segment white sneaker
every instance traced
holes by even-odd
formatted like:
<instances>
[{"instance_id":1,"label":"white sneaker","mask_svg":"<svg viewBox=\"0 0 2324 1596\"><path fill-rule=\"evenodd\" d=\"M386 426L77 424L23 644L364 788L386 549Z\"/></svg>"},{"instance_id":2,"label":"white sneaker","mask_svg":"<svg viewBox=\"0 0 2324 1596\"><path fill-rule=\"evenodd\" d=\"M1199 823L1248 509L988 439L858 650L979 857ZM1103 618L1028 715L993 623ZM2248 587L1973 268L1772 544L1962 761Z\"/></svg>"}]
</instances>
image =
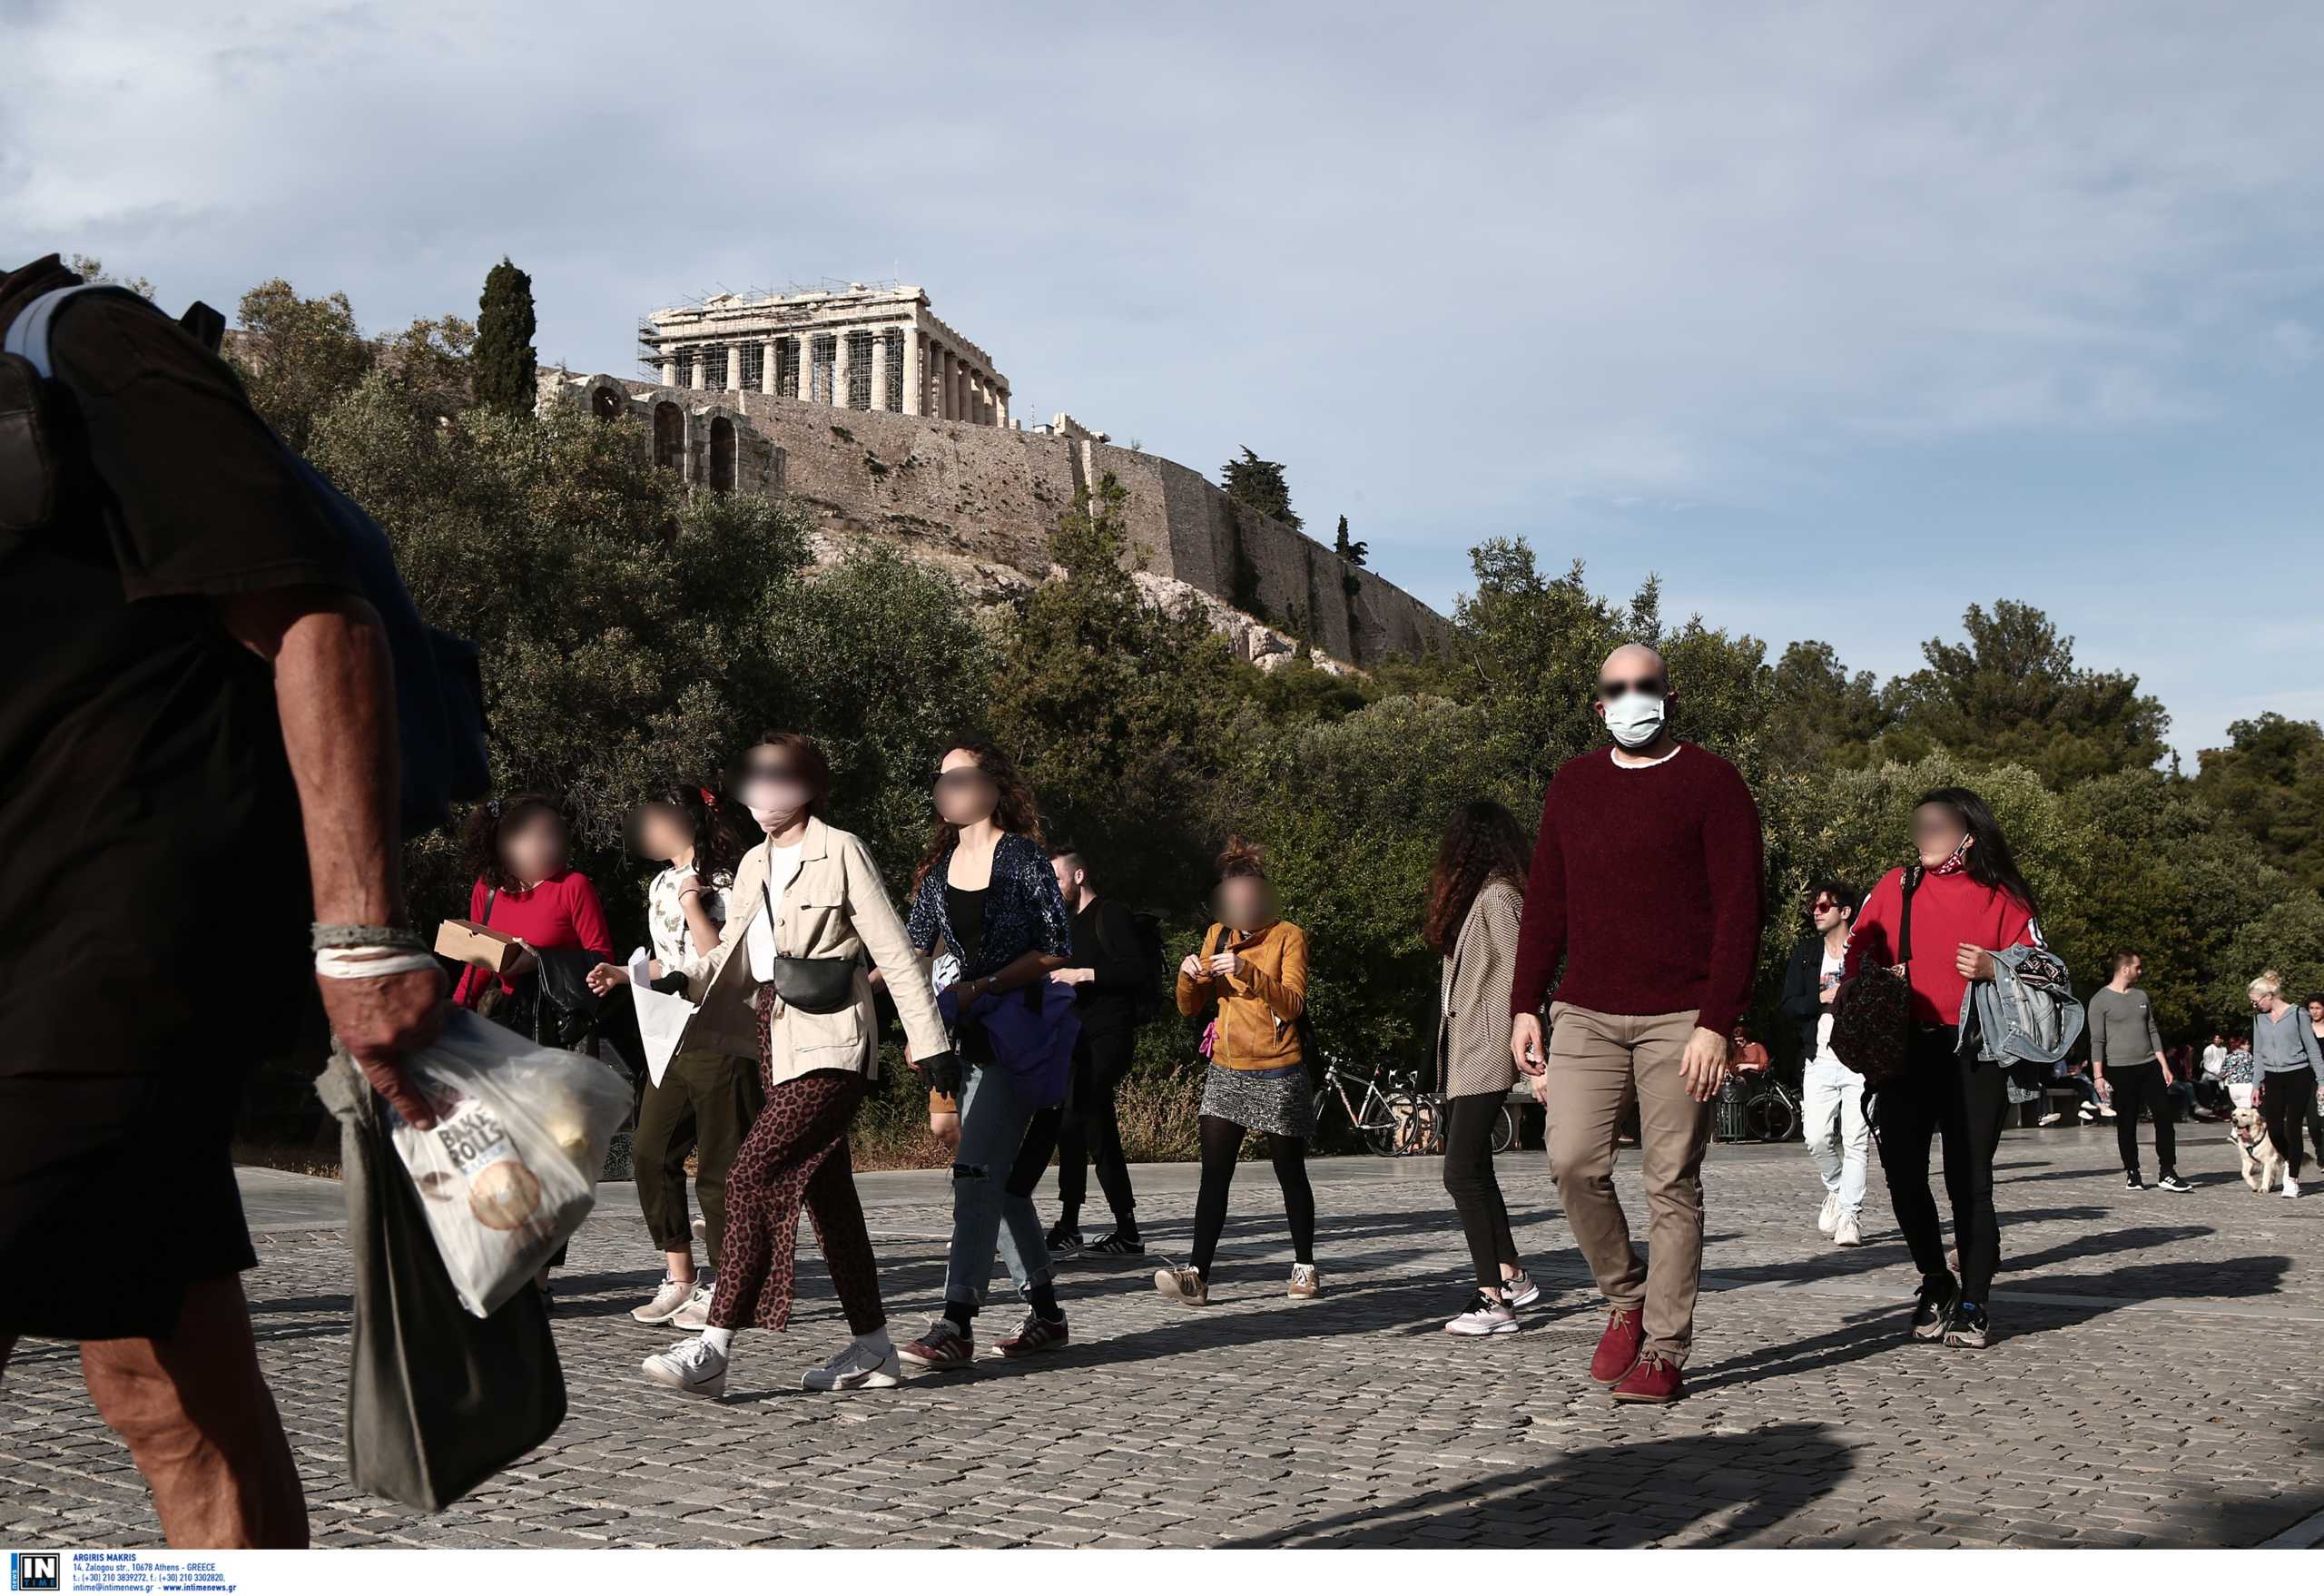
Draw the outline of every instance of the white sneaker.
<instances>
[{"instance_id":1,"label":"white sneaker","mask_svg":"<svg viewBox=\"0 0 2324 1596\"><path fill-rule=\"evenodd\" d=\"M802 1390L833 1392L897 1387L901 1382L901 1361L884 1326L856 1338L822 1367L805 1372L802 1378Z\"/></svg>"},{"instance_id":2,"label":"white sneaker","mask_svg":"<svg viewBox=\"0 0 2324 1596\"><path fill-rule=\"evenodd\" d=\"M1485 1336L1514 1333L1520 1328L1515 1314L1505 1304L1489 1297L1481 1291L1476 1293L1467 1309L1445 1324L1443 1329L1452 1335L1464 1336Z\"/></svg>"},{"instance_id":3,"label":"white sneaker","mask_svg":"<svg viewBox=\"0 0 2324 1596\"><path fill-rule=\"evenodd\" d=\"M641 1366L649 1381L685 1394L713 1398L724 1396L729 1359L711 1347L704 1336L694 1336L643 1360Z\"/></svg>"},{"instance_id":4,"label":"white sneaker","mask_svg":"<svg viewBox=\"0 0 2324 1596\"><path fill-rule=\"evenodd\" d=\"M2284 1198L2298 1198L2300 1195L2299 1187L2296 1179L2287 1174L2281 1194Z\"/></svg>"},{"instance_id":5,"label":"white sneaker","mask_svg":"<svg viewBox=\"0 0 2324 1596\"><path fill-rule=\"evenodd\" d=\"M2055 1125L2063 1119L2063 1116L2062 1111L2052 1111L2043 1116L2037 1122L2039 1126L2044 1128Z\"/></svg>"},{"instance_id":6,"label":"white sneaker","mask_svg":"<svg viewBox=\"0 0 2324 1596\"><path fill-rule=\"evenodd\" d=\"M693 1282L681 1282L665 1275L653 1297L646 1303L630 1311L633 1319L642 1324L655 1325L668 1324L687 1302L694 1288Z\"/></svg>"},{"instance_id":7,"label":"white sneaker","mask_svg":"<svg viewBox=\"0 0 2324 1596\"><path fill-rule=\"evenodd\" d=\"M1853 1213L1845 1213L1841 1217L1835 1230L1833 1239L1837 1246L1844 1247L1859 1246L1864 1243L1858 1216Z\"/></svg>"},{"instance_id":8,"label":"white sneaker","mask_svg":"<svg viewBox=\"0 0 2324 1596\"><path fill-rule=\"evenodd\" d=\"M2099 1116L2109 1120L2117 1118L2117 1111L2110 1106L2102 1104L2098 1108Z\"/></svg>"},{"instance_id":9,"label":"white sneaker","mask_svg":"<svg viewBox=\"0 0 2324 1596\"><path fill-rule=\"evenodd\" d=\"M1512 1309L1531 1305L1541 1298L1541 1286L1521 1269L1517 1274L1507 1277L1502 1283L1502 1301Z\"/></svg>"},{"instance_id":10,"label":"white sneaker","mask_svg":"<svg viewBox=\"0 0 2324 1596\"><path fill-rule=\"evenodd\" d=\"M697 1332L708 1327L708 1316L715 1289L715 1280L706 1276L698 1276L694 1286L684 1303L673 1314L669 1322L675 1327Z\"/></svg>"},{"instance_id":11,"label":"white sneaker","mask_svg":"<svg viewBox=\"0 0 2324 1596\"><path fill-rule=\"evenodd\" d=\"M1317 1296L1320 1288L1320 1276L1315 1265L1302 1264L1293 1266L1287 1288L1287 1296L1295 1299L1308 1299Z\"/></svg>"},{"instance_id":12,"label":"white sneaker","mask_svg":"<svg viewBox=\"0 0 2324 1596\"><path fill-rule=\"evenodd\" d=\"M1836 1193L1828 1193L1823 1206L1817 1222L1819 1231L1827 1236L1834 1235L1841 1217L1840 1200Z\"/></svg>"}]
</instances>

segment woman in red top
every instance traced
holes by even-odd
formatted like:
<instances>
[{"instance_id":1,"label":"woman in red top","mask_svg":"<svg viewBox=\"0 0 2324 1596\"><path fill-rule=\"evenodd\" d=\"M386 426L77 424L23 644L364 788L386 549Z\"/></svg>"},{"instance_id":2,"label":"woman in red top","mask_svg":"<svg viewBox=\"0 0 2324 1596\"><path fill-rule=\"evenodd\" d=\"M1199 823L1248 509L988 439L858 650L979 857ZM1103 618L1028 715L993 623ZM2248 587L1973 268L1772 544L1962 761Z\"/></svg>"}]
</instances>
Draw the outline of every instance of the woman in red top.
<instances>
[{"instance_id":1,"label":"woman in red top","mask_svg":"<svg viewBox=\"0 0 2324 1596\"><path fill-rule=\"evenodd\" d=\"M613 941L601 902L586 877L569 869L570 838L561 804L544 794L525 793L479 805L469 816L466 834L466 858L475 876L468 918L490 929L518 939L526 949L498 975L474 965L465 970L454 992L454 1002L474 1010L489 990L514 993L517 980L537 967L530 950L586 950L610 962Z\"/></svg>"},{"instance_id":2,"label":"woman in red top","mask_svg":"<svg viewBox=\"0 0 2324 1596\"><path fill-rule=\"evenodd\" d=\"M468 918L521 941L521 951L498 974L473 965L464 971L453 996L456 1002L474 1010L490 994L500 999L517 993L517 982L537 969L534 950L585 950L603 962L612 961L612 940L601 902L586 877L569 869L570 834L561 804L547 795L528 793L481 804L469 816L465 835L467 861L475 876ZM541 1271L537 1283L546 1301L550 1270L565 1263L566 1250L561 1246ZM497 1020L522 1031L513 1005L496 1004Z\"/></svg>"},{"instance_id":3,"label":"woman in red top","mask_svg":"<svg viewBox=\"0 0 2324 1596\"><path fill-rule=\"evenodd\" d=\"M1998 1261L1998 1224L1993 1198L1993 1165L2007 1103L2003 1065L1979 1061L1976 1035L1962 1028L1963 1000L1972 982L1993 979L1994 951L2023 944L2041 947L2034 901L1991 809L1965 788L1943 788L1925 794L1913 813L1913 842L1923 872L1911 902L1913 957L1907 970L1913 1024L1908 1074L1871 1098L1868 1108L1894 1211L1923 1279L1912 1321L1913 1335L1955 1346L1984 1347L1989 1340L1987 1298ZM1851 932L1844 974L1852 978L1863 964L1895 965L1904 904L1904 869L1886 873L1871 893ZM1947 1266L1927 1169L1930 1141L1937 1137L1962 1266L1957 1281Z\"/></svg>"}]
</instances>

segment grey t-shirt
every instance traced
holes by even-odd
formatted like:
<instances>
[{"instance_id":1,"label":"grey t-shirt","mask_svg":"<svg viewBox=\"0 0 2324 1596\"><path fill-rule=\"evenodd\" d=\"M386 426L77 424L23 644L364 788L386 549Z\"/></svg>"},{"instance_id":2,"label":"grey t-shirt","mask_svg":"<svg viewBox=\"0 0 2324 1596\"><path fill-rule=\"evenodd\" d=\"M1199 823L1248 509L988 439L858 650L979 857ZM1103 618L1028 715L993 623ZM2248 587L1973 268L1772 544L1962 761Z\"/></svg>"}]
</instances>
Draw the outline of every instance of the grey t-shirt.
<instances>
[{"instance_id":1,"label":"grey t-shirt","mask_svg":"<svg viewBox=\"0 0 2324 1596\"><path fill-rule=\"evenodd\" d=\"M2162 1039L2154 1022L2149 996L2140 988L2117 992L2111 985L2102 989L2087 1001L2086 1015L2092 1058L2102 1065L2127 1065L2152 1062L2162 1049Z\"/></svg>"}]
</instances>

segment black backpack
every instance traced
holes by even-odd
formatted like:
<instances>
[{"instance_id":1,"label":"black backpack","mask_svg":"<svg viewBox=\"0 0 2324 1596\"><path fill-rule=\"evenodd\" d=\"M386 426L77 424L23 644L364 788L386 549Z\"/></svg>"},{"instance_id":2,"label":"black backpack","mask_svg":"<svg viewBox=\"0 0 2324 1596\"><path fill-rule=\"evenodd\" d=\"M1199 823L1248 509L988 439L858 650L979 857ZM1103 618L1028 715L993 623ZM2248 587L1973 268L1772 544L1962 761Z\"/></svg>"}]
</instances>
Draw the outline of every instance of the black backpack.
<instances>
[{"instance_id":1,"label":"black backpack","mask_svg":"<svg viewBox=\"0 0 2324 1596\"><path fill-rule=\"evenodd\" d=\"M399 574L386 533L372 517L285 443L284 460L346 546L354 577L384 626L396 693L400 750L402 831L409 838L448 823L452 803L483 797L488 783L485 714L478 652L476 645L423 623ZM55 316L74 299L91 294L127 300L167 321L167 316L141 296L116 286L86 283L52 291L25 305L5 331L5 353L25 361L43 384L54 380L49 339ZM207 306L196 304L178 325L215 354L223 320ZM19 431L41 443L38 412L0 407L0 440L17 443ZM13 524L16 512L0 505L0 524ZM54 507L53 493L33 511L43 515ZM43 445L42 465L54 467Z\"/></svg>"}]
</instances>

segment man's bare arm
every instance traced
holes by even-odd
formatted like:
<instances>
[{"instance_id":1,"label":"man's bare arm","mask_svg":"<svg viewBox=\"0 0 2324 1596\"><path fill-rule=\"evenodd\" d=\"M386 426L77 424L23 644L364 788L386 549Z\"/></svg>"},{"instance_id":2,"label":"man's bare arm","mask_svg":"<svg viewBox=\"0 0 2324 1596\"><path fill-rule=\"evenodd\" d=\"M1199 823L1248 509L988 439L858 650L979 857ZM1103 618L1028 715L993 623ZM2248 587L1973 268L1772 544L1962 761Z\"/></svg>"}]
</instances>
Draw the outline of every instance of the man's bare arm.
<instances>
[{"instance_id":1,"label":"man's bare arm","mask_svg":"<svg viewBox=\"0 0 2324 1596\"><path fill-rule=\"evenodd\" d=\"M323 587L293 587L227 596L217 601L221 620L231 636L271 665L286 754L300 802L317 921L332 924L392 925L403 912L399 856L400 787L391 667L384 634L376 613L361 598ZM441 974L432 970L372 979L319 980L334 1032L377 1089L406 1119L424 1128L434 1122L424 1099L412 1091L398 1062L404 1053L433 1039L441 1025L444 995Z\"/></svg>"}]
</instances>

